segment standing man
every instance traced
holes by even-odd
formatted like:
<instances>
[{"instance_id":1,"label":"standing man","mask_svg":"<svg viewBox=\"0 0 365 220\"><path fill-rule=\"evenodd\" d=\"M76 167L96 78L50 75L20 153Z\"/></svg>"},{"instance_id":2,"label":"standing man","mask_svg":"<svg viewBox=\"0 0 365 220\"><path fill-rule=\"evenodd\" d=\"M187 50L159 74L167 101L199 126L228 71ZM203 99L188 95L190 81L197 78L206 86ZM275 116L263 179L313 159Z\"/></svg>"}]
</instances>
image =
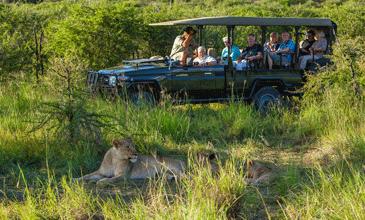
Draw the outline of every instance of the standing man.
<instances>
[{"instance_id":1,"label":"standing man","mask_svg":"<svg viewBox=\"0 0 365 220\"><path fill-rule=\"evenodd\" d=\"M193 39L193 37L196 33L196 32L191 26L187 27L183 30L183 34L176 37L170 54L170 58L180 61L181 66L186 66L187 64L187 59L188 57L192 58L193 56L193 51L196 47L196 45Z\"/></svg>"},{"instance_id":2,"label":"standing man","mask_svg":"<svg viewBox=\"0 0 365 220\"><path fill-rule=\"evenodd\" d=\"M237 61L238 57L242 54L241 53L239 49L236 45L232 45L232 39L227 37L224 37L223 40L225 47L222 51L221 56L222 61L227 62L228 60L228 50L229 46L231 48L231 52L230 56L232 59L232 61Z\"/></svg>"}]
</instances>

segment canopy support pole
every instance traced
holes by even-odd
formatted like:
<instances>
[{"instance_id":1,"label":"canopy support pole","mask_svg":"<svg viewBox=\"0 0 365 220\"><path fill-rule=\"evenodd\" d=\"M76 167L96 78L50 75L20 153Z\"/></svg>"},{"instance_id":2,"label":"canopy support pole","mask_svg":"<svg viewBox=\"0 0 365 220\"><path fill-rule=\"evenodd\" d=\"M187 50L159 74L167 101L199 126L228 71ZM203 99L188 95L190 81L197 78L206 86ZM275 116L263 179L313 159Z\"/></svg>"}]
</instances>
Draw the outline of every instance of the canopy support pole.
<instances>
[{"instance_id":1,"label":"canopy support pole","mask_svg":"<svg viewBox=\"0 0 365 220\"><path fill-rule=\"evenodd\" d=\"M227 26L228 38L228 40L232 40L231 41L230 43L231 47L228 47L228 58L227 56L228 61L228 65L229 73L230 71L233 78L233 68L232 57L230 56L232 52L232 48L234 41L234 26Z\"/></svg>"},{"instance_id":2,"label":"canopy support pole","mask_svg":"<svg viewBox=\"0 0 365 220\"><path fill-rule=\"evenodd\" d=\"M198 33L199 41L198 44L199 42L199 46L203 46L203 30L204 26L202 25L198 25L197 27L198 29Z\"/></svg>"},{"instance_id":3,"label":"canopy support pole","mask_svg":"<svg viewBox=\"0 0 365 220\"><path fill-rule=\"evenodd\" d=\"M234 26L227 26L228 38L229 42L230 40L230 47L228 47L228 55L227 60L228 58L228 65L226 69L225 67L225 90L226 94L229 94L229 92L231 93L231 96L233 96L234 78L234 72L233 63L231 55L232 51L232 47L234 42ZM227 85L227 77L229 73L231 77L228 83ZM226 91L228 87L230 90L231 91Z\"/></svg>"},{"instance_id":4,"label":"canopy support pole","mask_svg":"<svg viewBox=\"0 0 365 220\"><path fill-rule=\"evenodd\" d=\"M266 41L266 37L267 27L265 26L261 26L261 44L263 47Z\"/></svg>"},{"instance_id":5,"label":"canopy support pole","mask_svg":"<svg viewBox=\"0 0 365 220\"><path fill-rule=\"evenodd\" d=\"M299 26L295 26L295 56L296 54L295 59L295 63L298 63L299 55L299 44L300 28Z\"/></svg>"}]
</instances>

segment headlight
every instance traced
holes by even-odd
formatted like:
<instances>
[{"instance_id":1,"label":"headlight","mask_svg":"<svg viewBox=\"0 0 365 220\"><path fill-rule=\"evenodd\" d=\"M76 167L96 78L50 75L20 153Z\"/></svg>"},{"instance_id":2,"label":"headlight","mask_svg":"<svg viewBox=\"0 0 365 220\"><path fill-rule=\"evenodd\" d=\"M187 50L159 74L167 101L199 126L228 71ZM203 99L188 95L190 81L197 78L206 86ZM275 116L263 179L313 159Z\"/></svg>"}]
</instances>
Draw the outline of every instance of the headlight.
<instances>
[{"instance_id":1,"label":"headlight","mask_svg":"<svg viewBox=\"0 0 365 220\"><path fill-rule=\"evenodd\" d=\"M109 85L112 86L116 86L116 76L110 76L109 79Z\"/></svg>"}]
</instances>

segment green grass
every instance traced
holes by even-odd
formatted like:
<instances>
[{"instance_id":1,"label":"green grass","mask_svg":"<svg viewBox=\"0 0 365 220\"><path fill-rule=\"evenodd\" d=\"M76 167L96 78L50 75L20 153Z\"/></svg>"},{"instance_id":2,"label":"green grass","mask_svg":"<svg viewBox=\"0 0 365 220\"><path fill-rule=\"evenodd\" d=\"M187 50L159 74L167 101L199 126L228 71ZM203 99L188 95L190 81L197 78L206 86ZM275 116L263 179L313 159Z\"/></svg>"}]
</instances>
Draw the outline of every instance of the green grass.
<instances>
[{"instance_id":1,"label":"green grass","mask_svg":"<svg viewBox=\"0 0 365 220\"><path fill-rule=\"evenodd\" d=\"M238 199L243 192L246 186L243 180L244 176L243 173L235 168L236 164L234 160L230 160L221 168L224 172L218 177L213 176L206 168L199 167L192 165L187 176L175 183L168 182L162 177L155 180L149 184L143 192L138 192L134 197L132 202L128 203L124 202L122 196L128 192L127 188L113 198L111 197L101 198L97 192L92 192L82 185L70 183L65 177L57 181L51 173L46 180L41 181L36 181L33 186L30 186L26 179L22 178L22 185L24 185L24 201L16 201L8 200L2 204L0 212L2 216L10 218L31 219L41 218L50 219L66 219L86 217L88 218L94 215L101 215L109 219L117 219L121 217L135 219L144 219L152 217L159 219L207 219L223 219L233 203ZM118 186L123 190L123 185Z\"/></svg>"},{"instance_id":2,"label":"green grass","mask_svg":"<svg viewBox=\"0 0 365 220\"><path fill-rule=\"evenodd\" d=\"M337 168L331 171L325 171L320 167L317 168L315 175L311 176L311 183L307 185L303 193L301 193L285 201L283 208L285 219L365 219L365 214L364 210L365 204L365 183L364 172L354 168L346 166L346 168Z\"/></svg>"},{"instance_id":3,"label":"green grass","mask_svg":"<svg viewBox=\"0 0 365 220\"><path fill-rule=\"evenodd\" d=\"M338 88L327 90L322 100L310 101L306 97L300 103L300 111L281 109L265 116L259 114L248 104L239 103L173 106L168 103L157 107L134 107L118 101L114 102L99 98L87 98L86 109L111 116L103 120L111 126L101 130L104 143L99 147L92 139L81 135L77 142L70 143L64 138L45 128L29 133L39 115L37 108L42 101L57 101L57 97L48 84L37 86L19 79L18 83L1 84L0 101L0 211L0 219L36 219L40 218L55 219L90 218L103 216L107 219L131 218L136 219L187 219L270 218L275 219L299 217L303 219L323 218L334 219L361 219L364 205L364 180L361 165L365 156L364 101L350 98L349 90ZM94 170L99 166L103 155L110 146L111 139L132 136L139 152L145 154L156 153L186 159L189 154L203 150L216 151L222 162L220 176L212 176L204 168L192 165L188 177L174 183L168 183L163 178L149 181L143 187L127 181L115 187L101 189L91 185L79 185L68 182L70 176L78 176ZM240 164L247 158L261 160L275 164L278 168L276 177L271 184L257 188L246 186ZM348 161L348 169L341 169L343 159Z\"/></svg>"}]
</instances>

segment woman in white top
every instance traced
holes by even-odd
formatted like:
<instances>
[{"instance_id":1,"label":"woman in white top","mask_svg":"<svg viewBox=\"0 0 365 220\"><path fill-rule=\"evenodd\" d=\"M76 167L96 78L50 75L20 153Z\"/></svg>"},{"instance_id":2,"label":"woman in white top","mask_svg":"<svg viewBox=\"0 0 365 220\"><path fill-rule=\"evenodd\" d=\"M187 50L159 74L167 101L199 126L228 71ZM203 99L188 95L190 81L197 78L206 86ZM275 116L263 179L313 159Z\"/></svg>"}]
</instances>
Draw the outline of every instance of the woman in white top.
<instances>
[{"instance_id":1,"label":"woman in white top","mask_svg":"<svg viewBox=\"0 0 365 220\"><path fill-rule=\"evenodd\" d=\"M316 33L316 40L313 44L309 49L310 55L306 55L299 57L300 69L305 69L308 61L313 60L311 59L317 60L321 58L322 58L326 51L327 47L327 41L325 37L325 34L321 31Z\"/></svg>"},{"instance_id":2,"label":"woman in white top","mask_svg":"<svg viewBox=\"0 0 365 220\"><path fill-rule=\"evenodd\" d=\"M203 46L199 46L201 47L198 47L198 56L193 60L193 64L198 66L202 66L213 65L217 64L217 62L215 58L210 56L206 55L206 50Z\"/></svg>"}]
</instances>

